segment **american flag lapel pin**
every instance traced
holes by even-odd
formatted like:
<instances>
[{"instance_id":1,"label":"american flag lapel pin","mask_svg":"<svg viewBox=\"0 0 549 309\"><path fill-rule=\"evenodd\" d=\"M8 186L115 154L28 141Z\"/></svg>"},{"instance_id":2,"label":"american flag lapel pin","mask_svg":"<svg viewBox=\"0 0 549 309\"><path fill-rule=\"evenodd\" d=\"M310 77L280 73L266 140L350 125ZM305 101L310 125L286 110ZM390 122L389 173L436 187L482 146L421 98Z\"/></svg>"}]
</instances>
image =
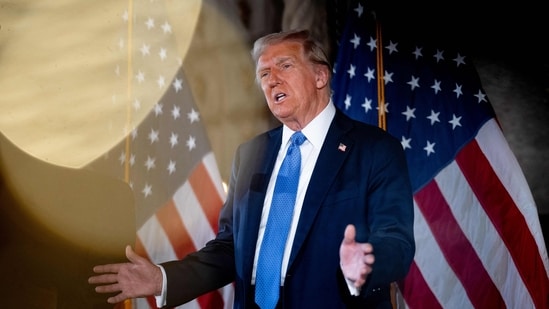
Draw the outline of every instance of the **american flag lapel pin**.
<instances>
[{"instance_id":1,"label":"american flag lapel pin","mask_svg":"<svg viewBox=\"0 0 549 309\"><path fill-rule=\"evenodd\" d=\"M346 151L346 147L348 146L344 145L346 144L340 143L338 147L338 150L344 152Z\"/></svg>"}]
</instances>

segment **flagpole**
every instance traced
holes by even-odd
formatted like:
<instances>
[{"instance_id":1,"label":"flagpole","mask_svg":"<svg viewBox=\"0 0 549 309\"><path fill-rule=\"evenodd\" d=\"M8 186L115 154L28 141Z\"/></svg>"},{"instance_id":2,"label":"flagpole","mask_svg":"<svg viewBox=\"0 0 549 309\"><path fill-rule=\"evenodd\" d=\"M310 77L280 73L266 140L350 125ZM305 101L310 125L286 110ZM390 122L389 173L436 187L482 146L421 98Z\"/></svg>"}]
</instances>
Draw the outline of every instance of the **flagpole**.
<instances>
[{"instance_id":1,"label":"flagpole","mask_svg":"<svg viewBox=\"0 0 549 309\"><path fill-rule=\"evenodd\" d=\"M124 176L124 180L129 184L130 150L130 145L131 119L131 108L132 80L133 73L132 69L132 49L133 19L133 0L128 0L128 10L127 51L127 102L126 107L127 107L125 132L124 132L126 136L125 141L125 155Z\"/></svg>"},{"instance_id":2,"label":"flagpole","mask_svg":"<svg viewBox=\"0 0 549 309\"><path fill-rule=\"evenodd\" d=\"M386 125L385 102L384 88L383 67L383 56L382 37L381 24L377 18L375 18L376 21L376 41L377 47L376 51L377 61L377 76L378 110L378 126L384 130L386 130ZM373 16L375 17L375 11Z\"/></svg>"},{"instance_id":3,"label":"flagpole","mask_svg":"<svg viewBox=\"0 0 549 309\"><path fill-rule=\"evenodd\" d=\"M130 163L131 121L132 116L131 109L132 85L132 78L133 74L132 59L133 16L133 0L128 0L128 13L127 36L127 105L126 103L127 110L126 115L125 150L124 181L129 184ZM133 309L133 301L130 299L125 299L121 305L122 309Z\"/></svg>"}]
</instances>

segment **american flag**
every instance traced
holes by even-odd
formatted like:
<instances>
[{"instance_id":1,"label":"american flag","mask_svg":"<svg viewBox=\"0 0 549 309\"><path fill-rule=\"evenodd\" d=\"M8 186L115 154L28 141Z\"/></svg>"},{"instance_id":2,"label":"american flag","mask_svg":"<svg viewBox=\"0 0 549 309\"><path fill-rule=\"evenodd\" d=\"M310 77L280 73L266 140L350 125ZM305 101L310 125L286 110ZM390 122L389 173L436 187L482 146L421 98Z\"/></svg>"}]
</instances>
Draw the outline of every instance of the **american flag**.
<instances>
[{"instance_id":1,"label":"american flag","mask_svg":"<svg viewBox=\"0 0 549 309\"><path fill-rule=\"evenodd\" d=\"M357 3L349 13L346 27L339 41L339 50L334 67L333 94L334 103L351 117L374 125L378 125L377 50L382 47L383 81L385 98L386 130L399 139L406 154L414 193L414 228L417 251L409 273L403 282L398 282L399 305L411 308L549 308L549 263L535 203L520 167L507 143L471 60L466 54L446 46L437 46L428 41L399 36L397 31L382 31L382 37L376 37L376 23L372 14L368 13L364 5Z\"/></svg>"},{"instance_id":2,"label":"american flag","mask_svg":"<svg viewBox=\"0 0 549 309\"><path fill-rule=\"evenodd\" d=\"M115 52L121 53L120 62L112 71L117 80L113 85L113 104L128 104L128 126L126 138L115 145L102 157L90 163L87 168L126 180L135 198L135 217L127 220L136 220L136 252L156 263L183 258L187 254L201 248L207 241L214 238L218 228L218 214L226 196L219 171L190 88L185 78L182 62L178 53L173 29L164 2L147 1L134 2L118 16L121 31L119 40L113 43ZM233 298L233 286L229 285L200 297L177 308L232 308ZM156 308L154 297L135 299L130 305L134 308Z\"/></svg>"}]
</instances>

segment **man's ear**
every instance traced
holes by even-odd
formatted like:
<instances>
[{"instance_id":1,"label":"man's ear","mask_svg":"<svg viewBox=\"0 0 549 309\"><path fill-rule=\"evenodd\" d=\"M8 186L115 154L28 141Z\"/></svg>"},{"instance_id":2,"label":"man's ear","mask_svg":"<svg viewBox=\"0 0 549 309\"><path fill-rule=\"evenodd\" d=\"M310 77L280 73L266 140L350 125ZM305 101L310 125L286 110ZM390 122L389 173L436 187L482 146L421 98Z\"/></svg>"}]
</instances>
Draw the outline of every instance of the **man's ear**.
<instances>
[{"instance_id":1,"label":"man's ear","mask_svg":"<svg viewBox=\"0 0 549 309\"><path fill-rule=\"evenodd\" d=\"M328 68L324 65L316 65L315 69L316 79L316 87L319 89L324 88L327 84L329 79L329 75Z\"/></svg>"}]
</instances>

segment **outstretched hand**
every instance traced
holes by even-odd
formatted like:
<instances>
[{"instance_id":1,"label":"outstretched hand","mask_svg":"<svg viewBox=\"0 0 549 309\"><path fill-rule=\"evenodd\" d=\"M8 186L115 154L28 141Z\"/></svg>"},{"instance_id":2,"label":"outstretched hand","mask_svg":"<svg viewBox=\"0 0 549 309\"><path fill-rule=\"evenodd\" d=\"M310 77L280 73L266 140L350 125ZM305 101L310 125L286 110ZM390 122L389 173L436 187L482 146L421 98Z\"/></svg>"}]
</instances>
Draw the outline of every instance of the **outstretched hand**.
<instances>
[{"instance_id":1,"label":"outstretched hand","mask_svg":"<svg viewBox=\"0 0 549 309\"><path fill-rule=\"evenodd\" d=\"M355 288L360 289L366 281L367 277L372 271L372 267L375 260L372 245L368 243L359 243L355 242L356 232L354 225L348 225L345 230L343 240L340 247L340 259L341 267L344 277L354 283Z\"/></svg>"},{"instance_id":2,"label":"outstretched hand","mask_svg":"<svg viewBox=\"0 0 549 309\"><path fill-rule=\"evenodd\" d=\"M108 298L107 302L113 304L132 298L143 297L160 294L162 287L162 273L159 267L153 264L148 260L140 256L132 250L131 246L127 246L125 252L129 262L94 266L93 270L97 275L93 276L88 279L88 283L97 285L95 291L99 293L111 293L120 292L116 295Z\"/></svg>"}]
</instances>

